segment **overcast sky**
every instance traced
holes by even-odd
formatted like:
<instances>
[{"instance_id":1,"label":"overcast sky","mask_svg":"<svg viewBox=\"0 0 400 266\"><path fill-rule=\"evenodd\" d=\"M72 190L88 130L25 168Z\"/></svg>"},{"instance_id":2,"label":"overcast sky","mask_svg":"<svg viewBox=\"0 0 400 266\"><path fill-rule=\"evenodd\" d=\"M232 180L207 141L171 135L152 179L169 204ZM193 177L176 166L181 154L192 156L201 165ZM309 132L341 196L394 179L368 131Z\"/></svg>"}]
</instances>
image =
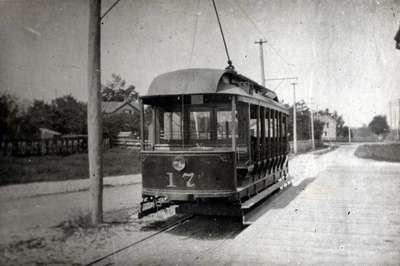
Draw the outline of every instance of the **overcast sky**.
<instances>
[{"instance_id":1,"label":"overcast sky","mask_svg":"<svg viewBox=\"0 0 400 266\"><path fill-rule=\"evenodd\" d=\"M342 1L316 0L303 1L289 0L216 0L232 60L238 72L260 82L260 66L258 46L253 41L266 37L268 44L264 46L266 78L298 76L297 98L309 102L312 95L317 107L338 111L352 127L367 124L375 114L387 113L389 101L400 97L400 51L394 48L395 43L393 39L400 22L400 0L375 1L365 0ZM135 85L140 94L145 93L150 83L155 76L164 72L190 67L213 68L226 68L226 58L211 0L122 0L102 22L102 83L109 81L112 73L119 74L131 84ZM81 0L0 0L0 89L28 99L36 98L48 100L69 93L82 100L87 101L87 62L88 2ZM267 82L267 87L275 89L281 99L292 104L292 88L289 81L280 82ZM102 0L102 7L105 11L115 0Z\"/></svg>"}]
</instances>

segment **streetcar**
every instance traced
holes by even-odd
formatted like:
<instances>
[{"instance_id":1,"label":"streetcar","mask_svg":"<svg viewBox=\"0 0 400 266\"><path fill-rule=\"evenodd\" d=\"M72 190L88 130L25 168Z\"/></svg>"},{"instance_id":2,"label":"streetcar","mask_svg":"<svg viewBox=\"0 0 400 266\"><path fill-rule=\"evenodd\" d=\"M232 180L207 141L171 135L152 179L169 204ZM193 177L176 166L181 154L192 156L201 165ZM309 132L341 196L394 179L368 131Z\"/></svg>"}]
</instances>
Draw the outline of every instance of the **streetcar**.
<instances>
[{"instance_id":1,"label":"streetcar","mask_svg":"<svg viewBox=\"0 0 400 266\"><path fill-rule=\"evenodd\" d=\"M147 95L140 97L141 121L141 137L142 201L138 216L140 218L172 205L177 205L176 212L203 215L243 216L258 203L275 191L287 186L291 182L288 171L288 155L289 149L287 133L288 108L279 102L277 94L231 69L183 69L159 75L151 83ZM148 142L144 141L144 127L148 128Z\"/></svg>"}]
</instances>

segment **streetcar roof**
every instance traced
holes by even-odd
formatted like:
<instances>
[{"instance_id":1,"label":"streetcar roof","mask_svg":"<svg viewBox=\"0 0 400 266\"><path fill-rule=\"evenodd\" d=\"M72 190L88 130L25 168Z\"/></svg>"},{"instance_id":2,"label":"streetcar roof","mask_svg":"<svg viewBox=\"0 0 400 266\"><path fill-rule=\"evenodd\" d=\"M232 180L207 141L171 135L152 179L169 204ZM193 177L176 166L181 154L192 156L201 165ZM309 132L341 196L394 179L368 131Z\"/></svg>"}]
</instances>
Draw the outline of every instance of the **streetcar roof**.
<instances>
[{"instance_id":1,"label":"streetcar roof","mask_svg":"<svg viewBox=\"0 0 400 266\"><path fill-rule=\"evenodd\" d=\"M148 99L159 96L185 95L202 94L226 94L242 96L242 99L247 99L251 102L257 103L261 101L275 106L282 111L287 112L286 108L283 104L279 103L276 93L260 85L256 82L231 70L209 69L184 69L162 74L156 77L152 82L148 90L147 95L140 97L144 99Z\"/></svg>"},{"instance_id":2,"label":"streetcar roof","mask_svg":"<svg viewBox=\"0 0 400 266\"><path fill-rule=\"evenodd\" d=\"M249 93L242 90L238 87L243 87L225 80L227 79L231 80L234 79L236 83L244 84L245 83L249 84L256 90L262 91L265 97L272 99L277 100L276 93L260 85L254 81L231 70L209 69L184 69L162 74L156 77L152 82L145 97L151 96L174 95L201 94L216 93L236 94L249 96Z\"/></svg>"}]
</instances>

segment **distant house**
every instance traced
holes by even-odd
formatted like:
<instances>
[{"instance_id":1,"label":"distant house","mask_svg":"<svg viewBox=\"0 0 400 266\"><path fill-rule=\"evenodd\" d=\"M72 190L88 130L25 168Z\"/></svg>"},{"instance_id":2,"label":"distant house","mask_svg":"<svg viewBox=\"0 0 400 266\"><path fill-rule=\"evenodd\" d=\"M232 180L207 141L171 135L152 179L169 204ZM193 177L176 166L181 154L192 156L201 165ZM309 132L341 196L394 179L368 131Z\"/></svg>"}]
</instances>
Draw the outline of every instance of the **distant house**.
<instances>
[{"instance_id":1,"label":"distant house","mask_svg":"<svg viewBox=\"0 0 400 266\"><path fill-rule=\"evenodd\" d=\"M132 114L135 112L139 112L140 110L139 104L135 102L131 101L132 102L123 101L125 102L119 102L115 101L105 102L103 101L101 104L101 109L103 114L112 114L127 113Z\"/></svg>"},{"instance_id":2,"label":"distant house","mask_svg":"<svg viewBox=\"0 0 400 266\"><path fill-rule=\"evenodd\" d=\"M335 140L336 138L336 121L334 118L327 114L317 114L315 118L324 123L324 125L322 133L322 140Z\"/></svg>"},{"instance_id":3,"label":"distant house","mask_svg":"<svg viewBox=\"0 0 400 266\"><path fill-rule=\"evenodd\" d=\"M54 137L61 136L61 133L58 132L47 128L39 128L40 135L40 139L53 139Z\"/></svg>"}]
</instances>

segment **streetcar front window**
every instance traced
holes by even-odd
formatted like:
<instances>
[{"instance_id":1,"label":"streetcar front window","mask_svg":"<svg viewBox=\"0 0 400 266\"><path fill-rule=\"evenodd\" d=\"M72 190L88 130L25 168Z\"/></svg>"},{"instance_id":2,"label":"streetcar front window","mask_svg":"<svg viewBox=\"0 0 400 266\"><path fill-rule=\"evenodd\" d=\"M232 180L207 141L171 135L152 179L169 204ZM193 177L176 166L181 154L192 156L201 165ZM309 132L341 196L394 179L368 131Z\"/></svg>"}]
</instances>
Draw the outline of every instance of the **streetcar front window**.
<instances>
[{"instance_id":1,"label":"streetcar front window","mask_svg":"<svg viewBox=\"0 0 400 266\"><path fill-rule=\"evenodd\" d=\"M204 96L198 95L190 96L170 96L160 97L148 100L149 110L146 117L149 131L148 137L150 145L155 149L166 150L194 149L217 148L231 148L233 127L231 97L223 95L210 95ZM238 115L241 120L241 125L245 126L247 115L240 115L237 110L235 122L237 144L247 144L247 139L243 132L247 132L239 128ZM244 110L242 104L239 103L236 107Z\"/></svg>"},{"instance_id":2,"label":"streetcar front window","mask_svg":"<svg viewBox=\"0 0 400 266\"><path fill-rule=\"evenodd\" d=\"M230 111L218 111L217 114L217 139L220 140L225 140L231 138L232 134L231 135L232 121L232 112Z\"/></svg>"},{"instance_id":3,"label":"streetcar front window","mask_svg":"<svg viewBox=\"0 0 400 266\"><path fill-rule=\"evenodd\" d=\"M211 120L211 112L209 111L190 111L190 139L193 140L210 140L211 138L211 130L210 126Z\"/></svg>"},{"instance_id":4,"label":"streetcar front window","mask_svg":"<svg viewBox=\"0 0 400 266\"><path fill-rule=\"evenodd\" d=\"M163 123L161 124L160 133L160 139L163 140L167 141L172 140L178 140L182 139L182 135L181 124L182 120L181 116L181 112L163 112Z\"/></svg>"}]
</instances>

